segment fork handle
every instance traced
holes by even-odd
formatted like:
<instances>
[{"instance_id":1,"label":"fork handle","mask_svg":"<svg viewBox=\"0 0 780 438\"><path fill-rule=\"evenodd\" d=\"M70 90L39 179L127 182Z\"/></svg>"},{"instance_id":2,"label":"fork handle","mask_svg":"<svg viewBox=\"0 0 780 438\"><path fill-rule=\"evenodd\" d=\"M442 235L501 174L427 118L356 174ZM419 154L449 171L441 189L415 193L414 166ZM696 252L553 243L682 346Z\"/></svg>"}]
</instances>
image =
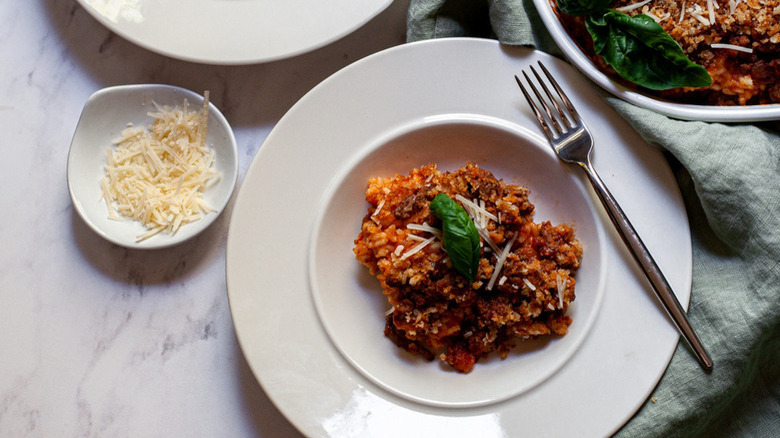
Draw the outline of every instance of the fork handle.
<instances>
[{"instance_id":1,"label":"fork handle","mask_svg":"<svg viewBox=\"0 0 780 438\"><path fill-rule=\"evenodd\" d=\"M629 220L592 166L590 159L583 163L579 163L584 169L592 185L607 211L611 220L617 228L624 242L629 248L653 287L654 291L683 337L694 352L703 368L709 371L713 366L713 362L688 320L686 313L680 304L671 287Z\"/></svg>"}]
</instances>

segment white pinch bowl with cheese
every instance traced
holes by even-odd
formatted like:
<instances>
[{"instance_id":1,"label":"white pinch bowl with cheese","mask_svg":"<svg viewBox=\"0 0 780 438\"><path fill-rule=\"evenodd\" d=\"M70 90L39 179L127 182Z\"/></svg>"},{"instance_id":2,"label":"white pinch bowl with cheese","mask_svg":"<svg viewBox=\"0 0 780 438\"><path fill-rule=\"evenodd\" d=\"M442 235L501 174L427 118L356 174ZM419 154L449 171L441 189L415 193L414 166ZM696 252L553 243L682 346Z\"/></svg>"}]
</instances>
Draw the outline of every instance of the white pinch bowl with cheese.
<instances>
[{"instance_id":1,"label":"white pinch bowl with cheese","mask_svg":"<svg viewBox=\"0 0 780 438\"><path fill-rule=\"evenodd\" d=\"M145 239L138 237L149 230L140 222L126 217L112 218L101 188L101 179L105 177L108 154L123 131L131 125L137 128L149 127L155 121L149 114L157 111L161 107L182 108L186 99L190 111L196 112L203 106L204 97L192 91L170 85L150 84L140 84L109 87L97 91L87 100L74 133L69 152L67 170L68 187L75 210L90 228L107 240L121 246L137 249L155 249L169 247L183 242L197 235L215 221L229 201L236 185L238 170L237 145L232 129L222 113L212 103L208 104L208 126L205 146L214 151L214 169L221 175L216 183L202 192L203 201L211 208L198 219L182 225L175 233L161 232Z\"/></svg>"}]
</instances>

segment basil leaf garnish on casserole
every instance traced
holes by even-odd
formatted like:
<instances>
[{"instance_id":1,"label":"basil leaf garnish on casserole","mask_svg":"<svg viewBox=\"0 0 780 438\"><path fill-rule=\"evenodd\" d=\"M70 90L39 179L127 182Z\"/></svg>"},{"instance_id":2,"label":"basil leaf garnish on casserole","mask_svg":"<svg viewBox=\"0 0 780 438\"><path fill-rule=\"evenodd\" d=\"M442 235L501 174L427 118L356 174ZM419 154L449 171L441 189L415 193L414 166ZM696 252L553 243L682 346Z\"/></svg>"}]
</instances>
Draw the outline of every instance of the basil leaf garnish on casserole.
<instances>
[{"instance_id":1,"label":"basil leaf garnish on casserole","mask_svg":"<svg viewBox=\"0 0 780 438\"><path fill-rule=\"evenodd\" d=\"M442 239L444 248L451 260L453 267L462 275L472 283L475 278L478 270L480 257L480 240L478 230L466 211L446 194L439 193L430 204L430 208L433 213L442 223Z\"/></svg>"},{"instance_id":2,"label":"basil leaf garnish on casserole","mask_svg":"<svg viewBox=\"0 0 780 438\"><path fill-rule=\"evenodd\" d=\"M668 35L660 25L647 15L641 14L632 17L626 14L612 10L607 10L602 13L592 14L585 18L585 24L594 41L594 50L619 74L624 78L641 86L654 90L663 90L680 87L704 87L712 84L712 79L705 68L689 60L678 43Z\"/></svg>"},{"instance_id":3,"label":"basil leaf garnish on casserole","mask_svg":"<svg viewBox=\"0 0 780 438\"><path fill-rule=\"evenodd\" d=\"M596 12L607 9L612 1L613 0L558 0L557 2L559 11L571 16L584 16Z\"/></svg>"},{"instance_id":4,"label":"basil leaf garnish on casserole","mask_svg":"<svg viewBox=\"0 0 780 438\"><path fill-rule=\"evenodd\" d=\"M687 57L680 46L655 20L644 14L632 16L608 8L613 0L557 0L558 9L565 14L571 16L582 16L586 27L594 42L594 51L623 78L636 84L654 90L665 90L682 87L704 87L712 84L712 79L704 67L693 62Z\"/></svg>"}]
</instances>

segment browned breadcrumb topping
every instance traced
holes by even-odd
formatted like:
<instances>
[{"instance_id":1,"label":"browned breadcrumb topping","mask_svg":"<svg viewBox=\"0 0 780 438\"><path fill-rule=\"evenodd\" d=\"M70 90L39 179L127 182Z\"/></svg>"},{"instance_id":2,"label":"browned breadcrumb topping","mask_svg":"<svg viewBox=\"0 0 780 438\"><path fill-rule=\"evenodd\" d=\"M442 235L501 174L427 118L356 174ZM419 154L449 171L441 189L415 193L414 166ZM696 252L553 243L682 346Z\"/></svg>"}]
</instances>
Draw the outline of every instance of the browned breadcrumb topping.
<instances>
[{"instance_id":1,"label":"browned breadcrumb topping","mask_svg":"<svg viewBox=\"0 0 780 438\"><path fill-rule=\"evenodd\" d=\"M716 105L738 105L780 103L780 15L780 0L652 0L641 6L624 12L633 16L641 13L652 17L677 42L692 61L705 67L713 79L713 83L710 87L695 89L682 88L656 93L665 98L688 103ZM592 55L592 44L581 20L559 14L568 29ZM616 9L644 3L639 0L614 0L610 7ZM606 70L611 70L599 59L596 63ZM735 47L717 47L722 44Z\"/></svg>"},{"instance_id":2,"label":"browned breadcrumb topping","mask_svg":"<svg viewBox=\"0 0 780 438\"><path fill-rule=\"evenodd\" d=\"M504 359L517 340L547 335L565 335L572 320L565 313L575 297L573 275L581 264L582 248L570 226L533 222L534 206L528 201L528 188L505 183L472 163L452 172L442 172L433 164L414 169L407 175L371 178L365 194L369 206L354 248L357 259L379 279L383 292L392 307L387 315L385 333L397 346L431 360L438 357L461 373L468 373L478 360L495 351ZM428 206L438 193L445 193L462 205L457 194L483 207L484 214L478 220L482 229L482 253L475 282L471 283L455 271L435 231L421 231L419 225L440 229L440 224ZM508 244L510 249L503 265L499 265L497 250L503 251Z\"/></svg>"}]
</instances>

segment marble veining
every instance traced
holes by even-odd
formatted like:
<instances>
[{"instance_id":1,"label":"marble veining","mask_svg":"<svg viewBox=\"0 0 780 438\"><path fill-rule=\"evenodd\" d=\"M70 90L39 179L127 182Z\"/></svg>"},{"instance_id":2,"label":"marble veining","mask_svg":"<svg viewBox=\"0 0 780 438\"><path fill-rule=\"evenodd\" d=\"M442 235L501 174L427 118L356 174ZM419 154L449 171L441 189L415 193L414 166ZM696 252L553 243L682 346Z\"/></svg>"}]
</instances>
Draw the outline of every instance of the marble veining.
<instances>
[{"instance_id":1,"label":"marble veining","mask_svg":"<svg viewBox=\"0 0 780 438\"><path fill-rule=\"evenodd\" d=\"M0 436L103 436L225 436L290 437L298 433L273 405L254 378L237 344L226 293L225 250L231 207L203 234L177 247L155 251L135 251L114 246L93 233L74 212L66 186L66 166L69 144L84 102L95 90L112 85L139 83L167 83L200 92L207 89L234 129L239 145L240 182L266 136L287 110L310 89L339 69L372 53L404 42L407 1L399 1L355 33L321 49L289 59L257 65L227 67L195 64L167 58L131 44L96 22L75 0L37 0L0 2L0 116L3 150L8 154L0 163L0 204L2 208L0 264Z\"/></svg>"}]
</instances>

